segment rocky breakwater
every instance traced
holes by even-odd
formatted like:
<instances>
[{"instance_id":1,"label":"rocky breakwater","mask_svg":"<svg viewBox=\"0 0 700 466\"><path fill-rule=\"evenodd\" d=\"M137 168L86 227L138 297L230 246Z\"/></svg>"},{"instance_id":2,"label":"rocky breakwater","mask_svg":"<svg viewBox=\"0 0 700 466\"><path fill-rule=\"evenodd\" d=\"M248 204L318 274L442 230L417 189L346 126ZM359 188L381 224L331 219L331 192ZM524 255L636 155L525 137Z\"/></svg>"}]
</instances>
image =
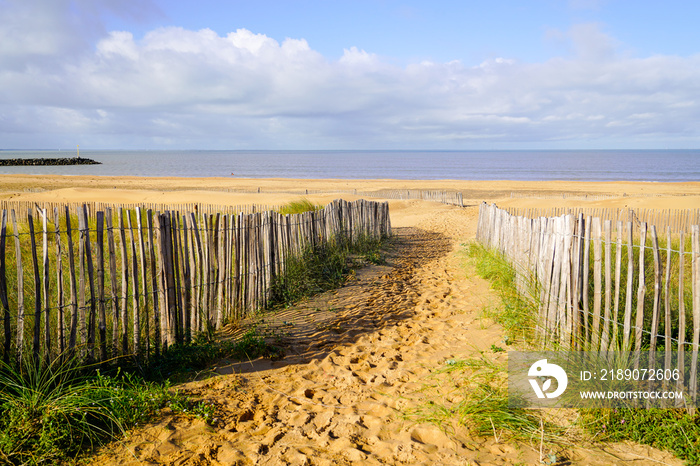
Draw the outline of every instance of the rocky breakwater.
<instances>
[{"instance_id":1,"label":"rocky breakwater","mask_svg":"<svg viewBox=\"0 0 700 466\"><path fill-rule=\"evenodd\" d=\"M76 157L70 158L24 158L0 159L0 166L48 166L71 165L88 165L101 164L101 162L86 158Z\"/></svg>"}]
</instances>

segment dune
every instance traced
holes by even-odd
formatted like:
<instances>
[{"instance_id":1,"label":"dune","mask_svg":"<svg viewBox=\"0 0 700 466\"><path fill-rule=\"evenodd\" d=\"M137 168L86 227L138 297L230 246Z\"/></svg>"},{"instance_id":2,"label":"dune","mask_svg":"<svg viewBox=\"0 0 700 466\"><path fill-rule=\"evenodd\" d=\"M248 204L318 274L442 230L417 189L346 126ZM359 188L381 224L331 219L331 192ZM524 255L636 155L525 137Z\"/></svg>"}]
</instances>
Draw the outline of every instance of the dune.
<instances>
[{"instance_id":1,"label":"dune","mask_svg":"<svg viewBox=\"0 0 700 466\"><path fill-rule=\"evenodd\" d=\"M1 199L73 202L89 201L123 203L144 202L236 204L281 204L302 196L322 204L339 197L351 200L363 196L357 192L385 189L439 189L464 191L466 208L418 200L389 200L392 225L396 234L386 265L363 267L347 285L265 318L268 330L282 336L288 355L280 361L261 360L245 362L219 361L207 378L182 385L179 389L196 399L203 399L217 406L217 419L211 424L165 410L159 418L100 450L89 462L96 465L179 464L225 465L236 464L427 464L541 464L539 446L508 441L497 433L483 438L456 424L447 432L433 424L406 415L424 406L427 401L458 403L460 394L442 391L437 370L449 360L482 356L501 364L508 355L491 351L492 345L504 346L502 328L482 315L483 308L498 300L488 283L465 269L461 244L474 238L479 202L487 201L510 207L547 207L574 206L661 208L697 208L700 204L700 183L616 183L353 180L274 180L64 177L14 176L0 177ZM630 443L570 446L565 453L571 464L682 464L669 453ZM252 320L221 329L220 338L236 338ZM550 198L562 193L610 196L601 200Z\"/></svg>"}]
</instances>

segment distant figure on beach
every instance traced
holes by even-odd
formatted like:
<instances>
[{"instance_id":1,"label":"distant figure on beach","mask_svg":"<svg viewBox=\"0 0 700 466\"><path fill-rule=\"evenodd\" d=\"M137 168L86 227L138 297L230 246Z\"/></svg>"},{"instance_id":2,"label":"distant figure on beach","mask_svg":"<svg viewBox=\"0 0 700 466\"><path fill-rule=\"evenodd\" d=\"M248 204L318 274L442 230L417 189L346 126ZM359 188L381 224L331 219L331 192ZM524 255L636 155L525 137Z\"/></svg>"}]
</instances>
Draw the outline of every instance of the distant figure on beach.
<instances>
[{"instance_id":1,"label":"distant figure on beach","mask_svg":"<svg viewBox=\"0 0 700 466\"><path fill-rule=\"evenodd\" d=\"M231 176L235 176L233 172L231 172Z\"/></svg>"}]
</instances>

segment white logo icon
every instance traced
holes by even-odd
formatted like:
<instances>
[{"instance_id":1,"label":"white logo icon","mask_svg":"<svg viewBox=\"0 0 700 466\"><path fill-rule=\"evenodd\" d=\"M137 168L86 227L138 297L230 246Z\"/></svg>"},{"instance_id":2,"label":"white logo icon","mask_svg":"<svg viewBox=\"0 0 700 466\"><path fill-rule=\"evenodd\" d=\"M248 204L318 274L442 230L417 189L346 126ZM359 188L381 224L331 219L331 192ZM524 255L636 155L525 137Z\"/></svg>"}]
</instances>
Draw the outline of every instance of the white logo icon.
<instances>
[{"instance_id":1,"label":"white logo icon","mask_svg":"<svg viewBox=\"0 0 700 466\"><path fill-rule=\"evenodd\" d=\"M538 398L555 398L560 396L566 389L568 382L568 378L564 370L559 365L547 363L547 359L542 359L534 363L529 369L528 376L537 378L530 378L529 381L534 391ZM551 387L552 377L557 381L557 389L550 393L544 393ZM546 378L540 387L538 378Z\"/></svg>"}]
</instances>

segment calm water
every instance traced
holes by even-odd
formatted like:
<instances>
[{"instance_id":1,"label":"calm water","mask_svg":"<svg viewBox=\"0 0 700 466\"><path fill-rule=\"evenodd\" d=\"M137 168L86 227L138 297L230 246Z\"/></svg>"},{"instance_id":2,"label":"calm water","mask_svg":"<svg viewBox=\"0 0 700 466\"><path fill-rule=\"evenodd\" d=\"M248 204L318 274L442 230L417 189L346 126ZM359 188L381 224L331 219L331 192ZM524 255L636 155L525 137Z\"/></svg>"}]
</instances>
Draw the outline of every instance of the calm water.
<instances>
[{"instance_id":1,"label":"calm water","mask_svg":"<svg viewBox=\"0 0 700 466\"><path fill-rule=\"evenodd\" d=\"M99 151L81 150L80 155L102 162L102 165L49 167L0 167L0 174L25 173L31 174L168 176L195 177L232 176L251 178L306 178L383 179L535 180L646 181L700 181L700 150L528 151L198 151L194 150L172 151ZM68 151L0 151L0 158L31 157L73 157L75 152Z\"/></svg>"}]
</instances>

